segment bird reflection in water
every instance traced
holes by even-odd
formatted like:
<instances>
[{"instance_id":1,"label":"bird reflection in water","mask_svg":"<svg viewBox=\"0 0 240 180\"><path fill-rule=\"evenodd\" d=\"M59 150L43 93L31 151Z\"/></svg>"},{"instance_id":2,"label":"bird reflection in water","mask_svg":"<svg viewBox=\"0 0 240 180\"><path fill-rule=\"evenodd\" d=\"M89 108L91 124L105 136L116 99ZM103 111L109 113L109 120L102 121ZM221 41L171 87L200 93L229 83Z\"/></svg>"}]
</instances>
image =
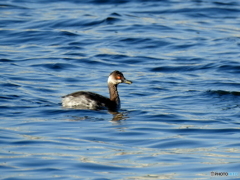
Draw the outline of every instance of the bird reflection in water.
<instances>
[{"instance_id":1,"label":"bird reflection in water","mask_svg":"<svg viewBox=\"0 0 240 180\"><path fill-rule=\"evenodd\" d=\"M121 104L120 99L117 88L120 83L132 84L132 81L127 80L124 76L120 71L114 71L109 75L108 80L108 85L110 98L105 97L101 95L92 92L84 91L80 91L69 94L65 96L63 96L62 102L62 106L65 108L78 109L85 109L98 110L107 109L109 113L113 115L112 121L115 121L124 120L128 117L124 114L125 113L119 112Z\"/></svg>"}]
</instances>

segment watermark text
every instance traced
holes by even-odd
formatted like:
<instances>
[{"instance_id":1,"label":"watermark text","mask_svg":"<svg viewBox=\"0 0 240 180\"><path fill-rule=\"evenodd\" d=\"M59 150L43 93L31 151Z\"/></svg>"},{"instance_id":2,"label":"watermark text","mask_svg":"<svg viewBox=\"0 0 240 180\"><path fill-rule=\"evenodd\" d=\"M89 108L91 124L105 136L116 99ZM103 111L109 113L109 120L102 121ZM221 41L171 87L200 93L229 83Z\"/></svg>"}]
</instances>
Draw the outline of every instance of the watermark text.
<instances>
[{"instance_id":1,"label":"watermark text","mask_svg":"<svg viewBox=\"0 0 240 180\"><path fill-rule=\"evenodd\" d=\"M211 174L211 176L223 177L230 176L239 176L239 173L237 172L213 172L213 171L209 174Z\"/></svg>"}]
</instances>

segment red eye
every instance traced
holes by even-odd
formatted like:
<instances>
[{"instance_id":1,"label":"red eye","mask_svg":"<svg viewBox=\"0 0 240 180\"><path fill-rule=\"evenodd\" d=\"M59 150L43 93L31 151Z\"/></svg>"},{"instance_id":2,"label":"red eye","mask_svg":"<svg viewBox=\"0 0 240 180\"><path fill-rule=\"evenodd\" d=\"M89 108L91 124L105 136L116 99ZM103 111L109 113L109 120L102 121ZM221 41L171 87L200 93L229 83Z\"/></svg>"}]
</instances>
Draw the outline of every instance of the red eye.
<instances>
[{"instance_id":1,"label":"red eye","mask_svg":"<svg viewBox=\"0 0 240 180\"><path fill-rule=\"evenodd\" d=\"M116 79L121 79L121 76L117 76Z\"/></svg>"}]
</instances>

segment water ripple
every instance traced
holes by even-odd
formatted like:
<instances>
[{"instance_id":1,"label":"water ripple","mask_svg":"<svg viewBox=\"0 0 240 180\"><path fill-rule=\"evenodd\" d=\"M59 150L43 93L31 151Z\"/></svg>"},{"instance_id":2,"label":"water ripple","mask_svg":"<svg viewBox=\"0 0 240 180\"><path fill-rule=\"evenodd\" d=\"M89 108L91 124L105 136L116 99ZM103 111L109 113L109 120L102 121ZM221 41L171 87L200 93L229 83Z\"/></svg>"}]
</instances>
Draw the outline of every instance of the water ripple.
<instances>
[{"instance_id":1,"label":"water ripple","mask_svg":"<svg viewBox=\"0 0 240 180\"><path fill-rule=\"evenodd\" d=\"M0 138L2 179L150 179L210 179L212 171L239 172L239 97L240 93L239 74L239 25L238 21L240 2L230 1L177 1L171 0L157 1L133 0L135 1L90 0L82 2L74 0L64 1L53 1L41 0L34 2L27 0L0 2L0 61L1 65L0 90ZM122 109L116 114L106 111L97 111L61 108L61 96L77 91L91 91L108 97L107 76L114 70L122 71L126 78L133 81L131 87L121 83L118 87Z\"/></svg>"}]
</instances>

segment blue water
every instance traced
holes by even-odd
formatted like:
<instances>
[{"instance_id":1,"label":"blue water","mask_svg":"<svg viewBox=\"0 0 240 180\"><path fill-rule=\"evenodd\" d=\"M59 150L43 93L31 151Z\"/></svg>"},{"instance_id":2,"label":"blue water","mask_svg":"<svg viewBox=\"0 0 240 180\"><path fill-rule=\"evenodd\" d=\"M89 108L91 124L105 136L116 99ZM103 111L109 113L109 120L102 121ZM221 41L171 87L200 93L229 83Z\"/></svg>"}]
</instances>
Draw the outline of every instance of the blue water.
<instances>
[{"instance_id":1,"label":"blue water","mask_svg":"<svg viewBox=\"0 0 240 180\"><path fill-rule=\"evenodd\" d=\"M74 0L37 0L6 0L0 2L0 150L0 179L8 180L63 179L211 179L211 172L235 172L240 174L240 62L240 2L232 0L191 0L187 1L173 0L151 1L137 0L132 1L90 0L85 2ZM61 107L61 96L80 90L92 91L108 97L107 76L114 70L122 71L127 79L133 81L132 85L120 84L119 89L122 105L118 120L108 111L66 109ZM239 175L224 177L230 179L238 179Z\"/></svg>"}]
</instances>

